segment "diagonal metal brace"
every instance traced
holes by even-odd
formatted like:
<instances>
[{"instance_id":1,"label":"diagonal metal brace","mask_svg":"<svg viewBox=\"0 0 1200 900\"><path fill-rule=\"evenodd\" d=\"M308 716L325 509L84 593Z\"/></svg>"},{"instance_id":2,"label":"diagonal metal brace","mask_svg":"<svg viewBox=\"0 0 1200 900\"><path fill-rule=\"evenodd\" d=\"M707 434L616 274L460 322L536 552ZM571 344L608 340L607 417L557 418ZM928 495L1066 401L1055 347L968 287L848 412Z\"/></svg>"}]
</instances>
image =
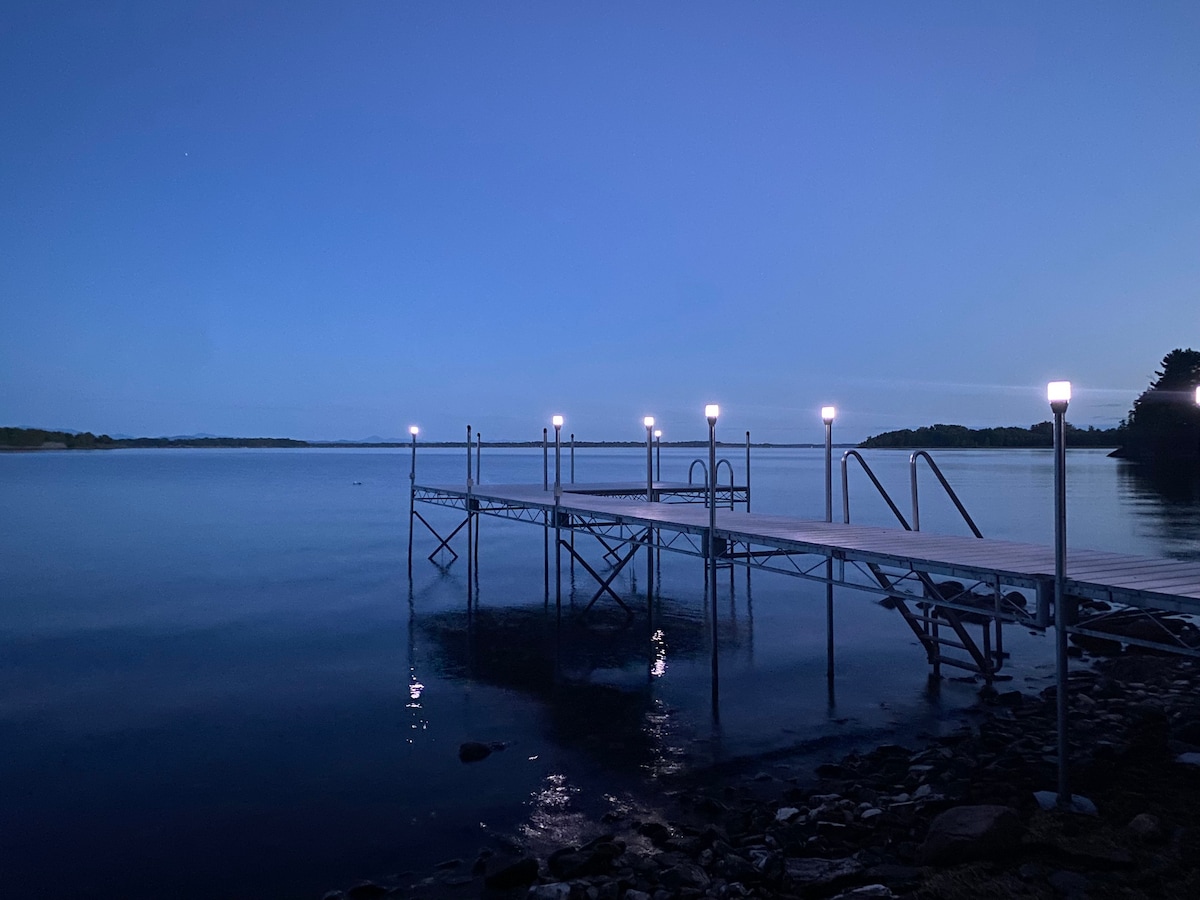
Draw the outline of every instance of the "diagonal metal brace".
<instances>
[{"instance_id":1,"label":"diagonal metal brace","mask_svg":"<svg viewBox=\"0 0 1200 900\"><path fill-rule=\"evenodd\" d=\"M605 559L611 559L615 561L620 559L619 546L615 548L605 540L605 536L598 532L591 525L580 525L577 530L585 532L589 534L593 537L601 544L605 551L604 556Z\"/></svg>"},{"instance_id":2,"label":"diagonal metal brace","mask_svg":"<svg viewBox=\"0 0 1200 900\"><path fill-rule=\"evenodd\" d=\"M640 536L630 540L631 548L625 556L619 559L607 577L603 577L566 541L560 540L560 546L565 547L568 551L586 570L600 586L598 590L584 608L582 612L586 613L606 593L612 597L626 612L632 614L632 610L611 587L612 583L624 568L632 559L639 548L638 540L649 540L650 532L649 528Z\"/></svg>"},{"instance_id":3,"label":"diagonal metal brace","mask_svg":"<svg viewBox=\"0 0 1200 900\"><path fill-rule=\"evenodd\" d=\"M420 513L414 511L414 517L422 523L439 542L438 546L427 557L431 562L439 552L444 549L451 554L454 560L458 560L458 555L449 544L449 543L468 522L469 518L463 520L448 536L444 538L422 517Z\"/></svg>"}]
</instances>

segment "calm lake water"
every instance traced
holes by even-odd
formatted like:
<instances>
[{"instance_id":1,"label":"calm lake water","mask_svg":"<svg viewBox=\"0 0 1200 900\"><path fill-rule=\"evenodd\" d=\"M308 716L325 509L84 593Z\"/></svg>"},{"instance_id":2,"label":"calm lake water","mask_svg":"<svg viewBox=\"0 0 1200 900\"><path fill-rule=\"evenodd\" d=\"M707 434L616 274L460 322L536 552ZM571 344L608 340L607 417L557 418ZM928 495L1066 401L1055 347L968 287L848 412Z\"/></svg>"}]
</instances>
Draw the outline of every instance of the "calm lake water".
<instances>
[{"instance_id":1,"label":"calm lake water","mask_svg":"<svg viewBox=\"0 0 1200 900\"><path fill-rule=\"evenodd\" d=\"M608 615L578 618L594 587L580 568L569 583L562 628L545 605L541 528L483 519L476 613L467 620L465 559L447 567L425 561L434 542L418 532L412 583L406 574L408 452L361 449L56 452L0 455L0 880L13 897L319 897L325 890L470 854L497 833L557 836L665 772L790 747L806 748L816 762L864 745L953 725L978 688L953 680L931 693L923 654L900 619L856 592L838 596L837 680L832 706L825 679L824 589L763 572L721 581L721 722L712 719L703 570L700 561L664 553L657 579L659 636L651 643L643 618L625 628ZM1195 483L1157 483L1098 451L1070 451L1069 546L1200 559L1200 491ZM935 457L986 536L1050 544L1052 536L1052 463L1050 451L960 451ZM823 517L822 450L755 450L752 471L755 511ZM642 450L579 450L578 480L633 480L645 477ZM1010 628L1015 686L1036 688L1050 676L1048 639ZM541 451L484 450L482 480L541 482ZM967 533L927 472L922 472L922 529ZM465 477L464 451L420 450L418 482L455 482ZM908 454L871 451L866 456L907 514ZM890 515L858 471L851 471L853 521L889 525ZM504 741L508 748L468 767L456 752L466 740ZM663 477L682 480L697 451L663 450ZM645 564L635 563L616 581L623 596L644 598ZM454 527L453 511L420 507L434 525ZM742 477L744 451L727 454Z\"/></svg>"}]
</instances>

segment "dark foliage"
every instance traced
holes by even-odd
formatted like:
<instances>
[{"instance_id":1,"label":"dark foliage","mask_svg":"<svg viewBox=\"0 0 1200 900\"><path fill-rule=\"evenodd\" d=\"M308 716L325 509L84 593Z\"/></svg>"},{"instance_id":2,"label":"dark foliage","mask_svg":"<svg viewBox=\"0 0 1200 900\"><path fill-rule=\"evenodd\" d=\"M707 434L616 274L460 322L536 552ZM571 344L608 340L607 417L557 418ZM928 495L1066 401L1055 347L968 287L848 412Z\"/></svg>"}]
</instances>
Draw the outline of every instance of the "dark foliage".
<instances>
[{"instance_id":1,"label":"dark foliage","mask_svg":"<svg viewBox=\"0 0 1200 900\"><path fill-rule=\"evenodd\" d=\"M1049 420L1026 427L1001 427L974 429L959 425L936 424L932 426L894 431L871 437L858 446L865 448L940 448L967 449L990 448L1048 448L1053 446L1053 424ZM1109 448L1118 446L1124 440L1122 428L1105 429L1077 428L1067 423L1067 445L1071 447L1090 447Z\"/></svg>"},{"instance_id":2,"label":"dark foliage","mask_svg":"<svg viewBox=\"0 0 1200 900\"><path fill-rule=\"evenodd\" d=\"M309 446L308 442L279 438L194 438L179 439L157 438L114 439L105 434L97 436L90 432L74 433L34 429L3 427L0 431L0 449L108 449L138 447L176 448L187 447L302 447Z\"/></svg>"},{"instance_id":3,"label":"dark foliage","mask_svg":"<svg viewBox=\"0 0 1200 900\"><path fill-rule=\"evenodd\" d=\"M1200 462L1200 407L1196 402L1196 388L1200 383L1200 351L1176 349L1166 355L1149 388L1136 399L1125 422L1126 436L1118 455L1132 460L1159 465L1195 465Z\"/></svg>"}]
</instances>

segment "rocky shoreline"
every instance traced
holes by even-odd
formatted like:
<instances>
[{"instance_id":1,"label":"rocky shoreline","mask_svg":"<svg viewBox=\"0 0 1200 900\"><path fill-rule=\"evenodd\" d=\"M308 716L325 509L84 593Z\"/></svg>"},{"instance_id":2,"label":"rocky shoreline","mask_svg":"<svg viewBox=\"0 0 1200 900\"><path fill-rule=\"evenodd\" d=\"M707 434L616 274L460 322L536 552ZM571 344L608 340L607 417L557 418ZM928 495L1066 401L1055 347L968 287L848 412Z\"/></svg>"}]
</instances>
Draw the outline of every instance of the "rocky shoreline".
<instances>
[{"instance_id":1,"label":"rocky shoreline","mask_svg":"<svg viewBox=\"0 0 1200 900\"><path fill-rule=\"evenodd\" d=\"M1200 663L1173 657L1126 653L1071 672L1071 791L1087 799L1088 813L1055 808L1056 756L1054 687L1033 694L981 691L975 723L913 749L889 745L817 767L814 778L775 758L771 763L669 779L651 808L606 816L591 840L570 847L534 848L513 842L483 850L471 860L448 860L430 874L357 885L327 894L325 900L365 900L383 897L587 900L666 900L670 898L1023 898L1200 898Z\"/></svg>"}]
</instances>

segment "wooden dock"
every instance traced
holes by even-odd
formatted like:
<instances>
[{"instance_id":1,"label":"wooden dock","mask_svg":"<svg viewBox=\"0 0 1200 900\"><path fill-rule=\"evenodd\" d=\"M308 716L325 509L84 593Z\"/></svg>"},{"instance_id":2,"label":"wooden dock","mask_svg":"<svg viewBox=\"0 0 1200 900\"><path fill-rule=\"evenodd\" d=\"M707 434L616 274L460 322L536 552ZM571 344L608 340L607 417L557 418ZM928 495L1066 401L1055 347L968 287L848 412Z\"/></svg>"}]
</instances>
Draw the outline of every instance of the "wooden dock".
<instances>
[{"instance_id":1,"label":"wooden dock","mask_svg":"<svg viewBox=\"0 0 1200 900\"><path fill-rule=\"evenodd\" d=\"M840 561L910 568L950 577L1036 589L1054 578L1054 550L1048 546L863 525L850 525L730 509L728 497L717 500L717 536L728 542L790 554L811 554ZM570 516L572 526L652 528L665 532L705 536L710 524L702 486L655 482L654 493L692 495L696 504L645 501L646 484L566 484L557 504L553 492L536 485L461 485L416 486L417 500L464 508L470 497L477 513L502 516L523 511ZM1200 615L1200 563L1072 548L1067 554L1067 591L1076 596L1112 603ZM663 539L663 548L672 549L670 539ZM530 519L515 513L506 517Z\"/></svg>"},{"instance_id":2,"label":"wooden dock","mask_svg":"<svg viewBox=\"0 0 1200 900\"><path fill-rule=\"evenodd\" d=\"M743 488L727 485L718 491L715 519L718 564L740 565L887 597L896 602L930 655L930 662L972 669L990 679L1002 666L1002 623L1042 629L1053 623L1054 550L1049 546L747 512L735 507L748 501ZM654 500L647 502L647 484L632 483L564 484L557 502L552 489L535 484L483 485L445 484L413 485L415 501L542 525L545 529L595 535L614 545L646 546L707 559L710 524L705 485L656 481L649 486ZM1073 548L1067 553L1065 591L1073 600L1068 631L1200 657L1200 634L1162 615L1200 615L1200 563ZM981 614L992 620L995 631L976 642L953 616L978 620ZM1111 626L1115 616L1128 620L1132 610L1146 613L1148 626L1118 633ZM969 665L942 654L948 642L969 654ZM614 596L611 578L603 579L593 571L601 585L593 602L603 593ZM957 633L949 642L938 634L939 626L951 628ZM1077 615L1080 598L1094 608Z\"/></svg>"},{"instance_id":3,"label":"wooden dock","mask_svg":"<svg viewBox=\"0 0 1200 900\"><path fill-rule=\"evenodd\" d=\"M842 454L843 523L832 523L832 467L829 423L826 419L826 515L824 521L751 512L749 432L744 486L734 484L732 471L724 487L709 477L719 471L713 435L715 412L711 415L709 455L703 484L684 483L654 481L648 430L646 482L561 485L556 442L555 487L549 483L548 446L543 432L543 484L475 484L472 474L469 427L466 483L417 485L415 431L410 476L409 569L411 577L414 523L419 520L439 540L429 559L445 554L458 558L450 543L465 528L468 571L472 571L477 517L487 514L542 526L546 599L550 598L550 536L553 532L556 607L561 613L562 553L581 564L599 585L583 614L602 598L612 598L633 620L634 610L612 587L616 578L641 550L647 565L645 612L652 624L655 559L665 550L704 559L706 593L711 599L712 716L719 718L717 602L719 568L765 570L822 584L825 588L827 677L832 696L834 677L834 588L867 591L896 609L924 649L936 678L945 664L972 671L991 686L1004 667L1003 625L1011 623L1040 630L1054 625L1058 724L1058 805L1073 807L1067 776L1068 637L1118 651L1125 644L1200 658L1200 563L1066 547L1062 414L1067 404L1056 405L1056 546L984 539L928 452L918 450L910 459L912 526L856 450ZM932 534L918 530L917 461L926 461L976 537ZM902 527L885 528L850 524L847 462L859 463ZM415 509L417 502L452 508L464 516L445 538ZM579 536L596 540L604 555L596 566L575 548ZM467 578L467 601L471 605L473 577Z\"/></svg>"}]
</instances>

